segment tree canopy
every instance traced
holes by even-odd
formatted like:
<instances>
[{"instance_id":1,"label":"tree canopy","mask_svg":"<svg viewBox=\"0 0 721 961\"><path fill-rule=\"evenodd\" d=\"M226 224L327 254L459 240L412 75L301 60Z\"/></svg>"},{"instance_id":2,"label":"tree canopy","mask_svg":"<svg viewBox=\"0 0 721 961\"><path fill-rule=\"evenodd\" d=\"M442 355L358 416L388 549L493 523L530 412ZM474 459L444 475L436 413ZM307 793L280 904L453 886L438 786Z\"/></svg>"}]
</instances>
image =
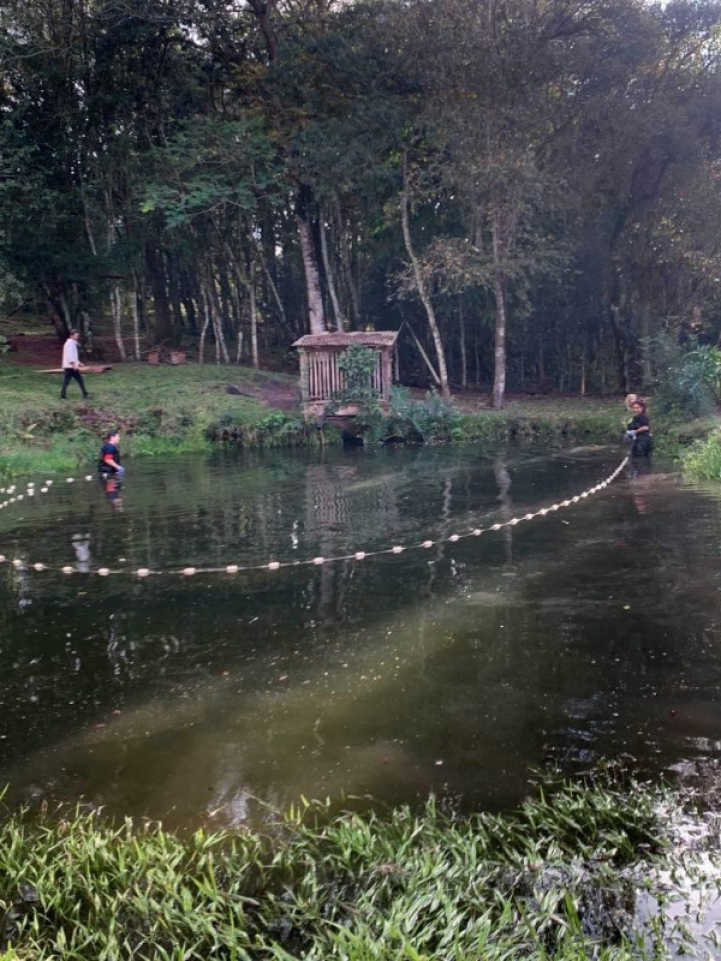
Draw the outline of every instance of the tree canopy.
<instances>
[{"instance_id":1,"label":"tree canopy","mask_svg":"<svg viewBox=\"0 0 721 961\"><path fill-rule=\"evenodd\" d=\"M719 0L674 0L663 5L631 0L92 0L6 0L0 9L0 294L8 307L24 297L41 304L61 334L70 324L90 335L97 319L111 317L120 349L138 356L142 342L175 344L191 338L219 362L286 363L289 344L301 334L329 329L401 329L401 373L405 381L435 384L443 393L479 385L501 407L507 390L611 391L650 386L656 374L655 336L717 342L721 333Z\"/></svg>"}]
</instances>

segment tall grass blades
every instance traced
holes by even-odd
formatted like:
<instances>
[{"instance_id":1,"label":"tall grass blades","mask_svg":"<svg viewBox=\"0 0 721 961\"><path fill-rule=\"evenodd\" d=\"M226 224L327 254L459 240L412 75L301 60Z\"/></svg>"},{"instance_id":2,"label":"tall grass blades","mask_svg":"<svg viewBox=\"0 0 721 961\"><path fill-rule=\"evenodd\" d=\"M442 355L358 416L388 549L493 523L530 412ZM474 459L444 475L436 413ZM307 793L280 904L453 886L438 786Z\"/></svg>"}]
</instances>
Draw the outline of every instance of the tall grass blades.
<instances>
[{"instance_id":1,"label":"tall grass blades","mask_svg":"<svg viewBox=\"0 0 721 961\"><path fill-rule=\"evenodd\" d=\"M0 949L11 959L100 961L201 959L343 961L494 961L596 958L617 961L641 958L647 944L662 958L663 934L660 927L639 932L636 899L665 851L665 827L659 816L661 794L633 784L619 787L606 780L547 786L512 816L481 814L465 818L442 815L432 798L420 814L403 807L386 816L349 814L329 817L326 806L308 803L269 826L267 835L198 832L184 841L157 826L111 825L81 810L60 820L21 814L8 818L0 831Z\"/></svg>"},{"instance_id":2,"label":"tall grass blades","mask_svg":"<svg viewBox=\"0 0 721 961\"><path fill-rule=\"evenodd\" d=\"M721 434L713 433L704 440L698 441L681 453L681 461L684 472L699 479L710 480L721 480Z\"/></svg>"}]
</instances>

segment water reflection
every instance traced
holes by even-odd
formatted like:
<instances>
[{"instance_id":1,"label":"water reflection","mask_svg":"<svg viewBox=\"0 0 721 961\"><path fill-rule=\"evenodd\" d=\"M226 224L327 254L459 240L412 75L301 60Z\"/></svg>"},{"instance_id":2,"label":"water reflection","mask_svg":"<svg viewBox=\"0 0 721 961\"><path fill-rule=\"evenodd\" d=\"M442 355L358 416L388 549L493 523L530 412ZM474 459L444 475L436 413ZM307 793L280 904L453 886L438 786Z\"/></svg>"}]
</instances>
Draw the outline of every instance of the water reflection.
<instances>
[{"instance_id":1,"label":"water reflection","mask_svg":"<svg viewBox=\"0 0 721 961\"><path fill-rule=\"evenodd\" d=\"M152 579L67 577L10 570L0 585L0 648L5 666L0 775L19 797L89 797L116 812L162 817L169 823L237 823L250 815L258 798L282 805L305 796L371 795L389 803L424 797L430 789L458 794L466 806L514 804L524 794L529 768L552 758L570 767L624 751L639 757L650 774L717 757L721 731L718 708L719 495L715 489L688 488L656 466L649 474L633 475L576 508L495 534L395 556L234 576ZM1 534L17 556L80 565L127 561L130 567L239 564L333 555L438 537L510 517L582 490L610 472L619 452L598 450L537 454L438 449L421 451L337 452L255 455L176 461L171 473L155 464L135 466L120 511L108 508L103 488L58 491L58 499L25 506L21 524Z\"/></svg>"},{"instance_id":2,"label":"water reflection","mask_svg":"<svg viewBox=\"0 0 721 961\"><path fill-rule=\"evenodd\" d=\"M75 569L81 573L88 573L90 570L90 562L91 558L90 551L90 533L77 533L72 535L71 541L72 547L76 557Z\"/></svg>"},{"instance_id":3,"label":"water reflection","mask_svg":"<svg viewBox=\"0 0 721 961\"><path fill-rule=\"evenodd\" d=\"M99 475L99 481L100 485L105 494L106 499L109 504L115 511L123 511L123 482L116 475Z\"/></svg>"}]
</instances>

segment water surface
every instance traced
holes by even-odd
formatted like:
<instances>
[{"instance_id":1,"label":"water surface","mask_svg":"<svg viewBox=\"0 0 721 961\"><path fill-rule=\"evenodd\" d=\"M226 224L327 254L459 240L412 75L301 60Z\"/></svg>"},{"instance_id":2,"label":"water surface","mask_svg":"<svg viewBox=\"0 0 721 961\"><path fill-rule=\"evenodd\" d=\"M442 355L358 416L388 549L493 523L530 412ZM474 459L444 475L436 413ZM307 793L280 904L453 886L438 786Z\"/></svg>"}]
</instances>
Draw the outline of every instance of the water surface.
<instances>
[{"instance_id":1,"label":"water surface","mask_svg":"<svg viewBox=\"0 0 721 961\"><path fill-rule=\"evenodd\" d=\"M721 488L689 485L662 463L637 476L623 475L612 487L569 509L515 527L427 550L269 572L102 578L82 571L100 566L163 569L303 559L415 543L494 523L578 493L611 473L624 454L616 449L590 448L550 452L443 448L244 453L133 464L119 497L95 484L55 484L50 493L15 504L0 515L0 550L9 557L77 568L73 574L0 569L0 650L2 657L0 783L11 783L11 800L88 799L116 813L159 818L170 826L238 824L256 813L259 800L281 806L305 797L369 797L377 804L419 801L433 790L465 808L514 806L526 791L530 770L553 760L569 771L624 752L633 756L647 775L699 776L718 760L721 743L719 605L721 586Z\"/></svg>"}]
</instances>

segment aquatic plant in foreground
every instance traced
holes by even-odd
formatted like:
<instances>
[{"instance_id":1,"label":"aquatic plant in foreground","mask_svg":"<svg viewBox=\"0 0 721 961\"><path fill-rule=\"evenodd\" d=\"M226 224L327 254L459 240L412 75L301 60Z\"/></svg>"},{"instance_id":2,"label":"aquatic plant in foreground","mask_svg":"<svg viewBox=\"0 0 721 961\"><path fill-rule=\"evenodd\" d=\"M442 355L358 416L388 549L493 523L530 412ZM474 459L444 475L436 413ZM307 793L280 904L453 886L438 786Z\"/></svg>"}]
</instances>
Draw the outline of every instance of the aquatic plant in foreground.
<instances>
[{"instance_id":1,"label":"aquatic plant in foreground","mask_svg":"<svg viewBox=\"0 0 721 961\"><path fill-rule=\"evenodd\" d=\"M94 813L33 817L24 812L8 818L0 829L0 949L17 959L234 959L385 961L551 959L664 957L663 944L669 933L656 917L642 930L638 924L637 899L644 886L653 887L651 865L662 863L668 834L661 812L663 793L631 783L620 788L605 774L602 779L562 784L548 793L546 784L515 815L448 816L431 799L419 815L404 807L388 814L345 814L329 817L326 806L306 803L272 823L266 834L254 832L208 834L201 830L184 840L154 824L113 826Z\"/></svg>"}]
</instances>

